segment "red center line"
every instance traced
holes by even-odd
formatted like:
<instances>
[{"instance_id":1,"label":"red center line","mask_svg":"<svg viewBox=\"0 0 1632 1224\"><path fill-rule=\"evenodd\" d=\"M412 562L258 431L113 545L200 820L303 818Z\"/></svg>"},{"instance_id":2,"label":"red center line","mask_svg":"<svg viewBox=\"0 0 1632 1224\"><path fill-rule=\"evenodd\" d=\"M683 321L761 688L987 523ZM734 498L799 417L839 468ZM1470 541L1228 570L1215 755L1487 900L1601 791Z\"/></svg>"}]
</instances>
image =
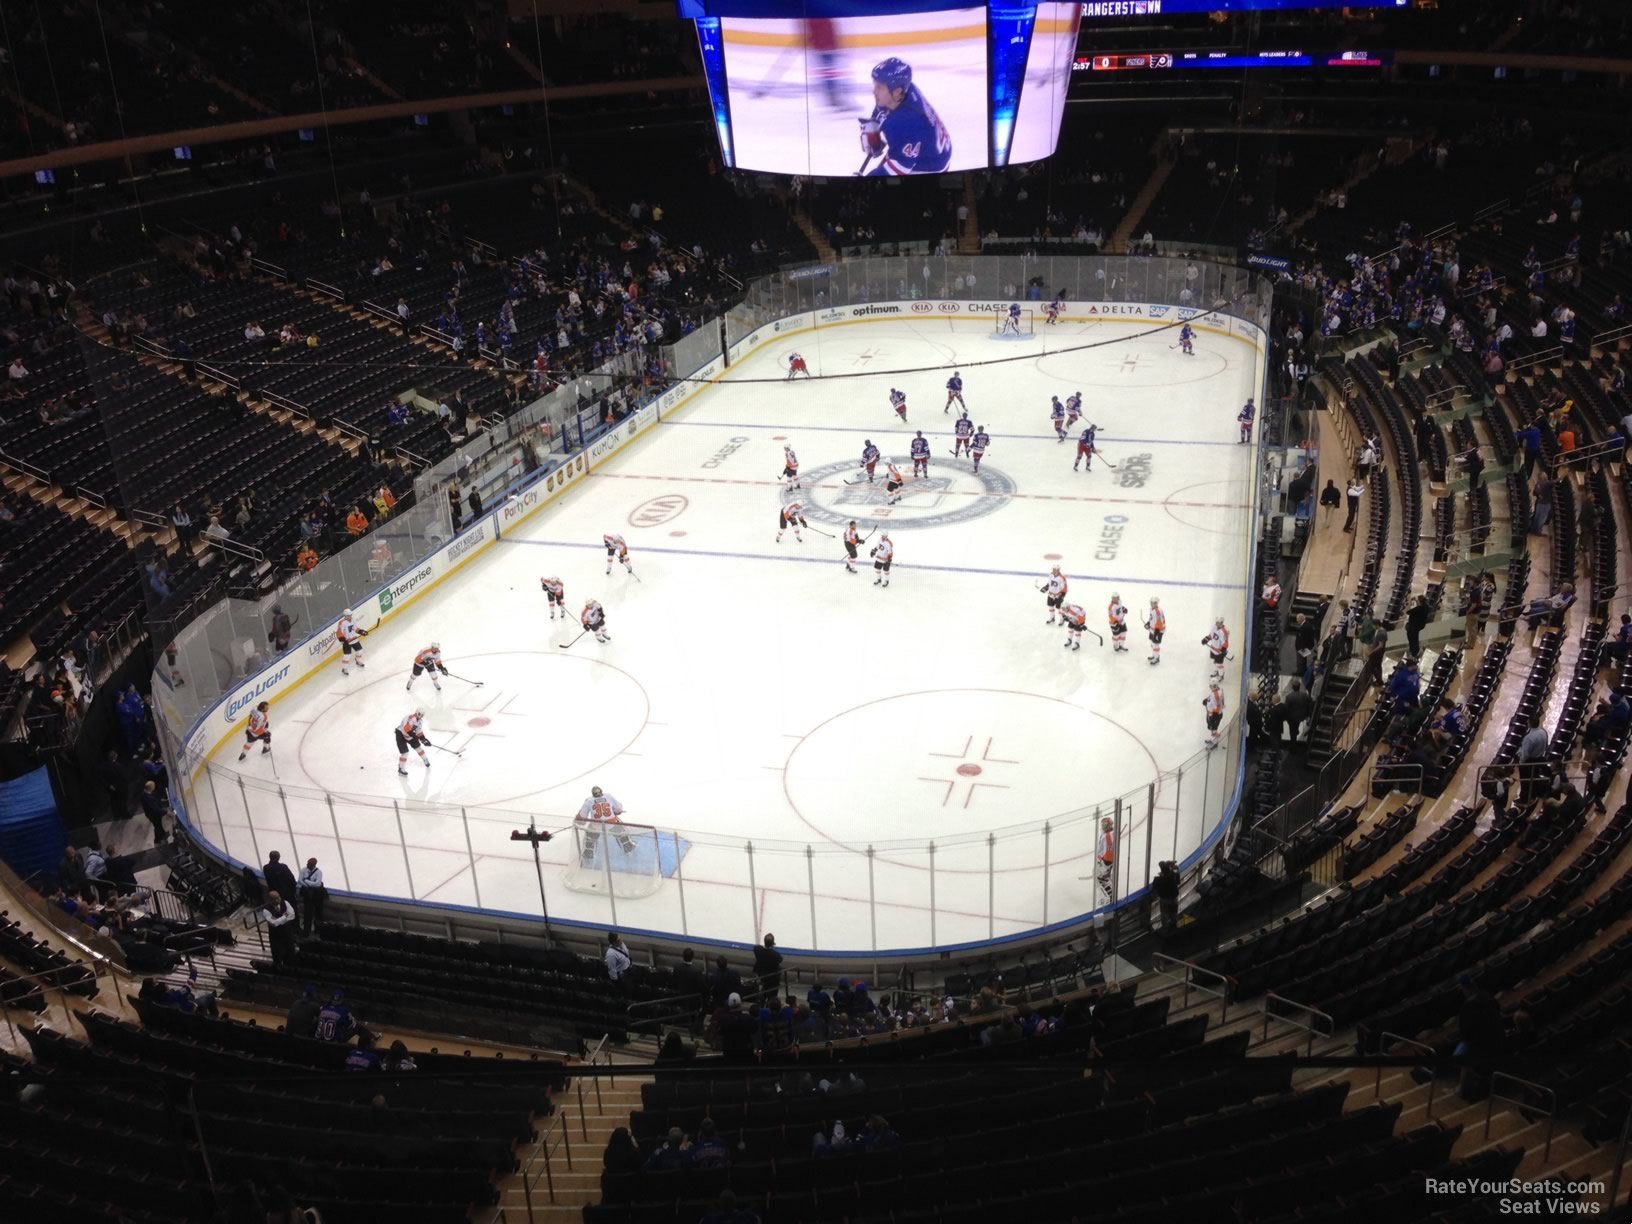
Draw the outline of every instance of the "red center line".
<instances>
[{"instance_id":1,"label":"red center line","mask_svg":"<svg viewBox=\"0 0 1632 1224\"><path fill-rule=\"evenodd\" d=\"M942 489L936 493L974 497L993 497L1018 500L1045 500L1093 503L1139 504L1159 506L1180 506L1215 509L1247 509L1250 503L1198 501L1174 501L1166 499L1080 495L1047 495L1016 493L1011 494L978 490ZM655 475L591 471L591 478L694 483L708 483L770 487L782 487L782 481L771 481L675 475ZM827 482L805 487L830 489L842 487ZM904 496L911 496L912 482L908 481L904 488Z\"/></svg>"}]
</instances>

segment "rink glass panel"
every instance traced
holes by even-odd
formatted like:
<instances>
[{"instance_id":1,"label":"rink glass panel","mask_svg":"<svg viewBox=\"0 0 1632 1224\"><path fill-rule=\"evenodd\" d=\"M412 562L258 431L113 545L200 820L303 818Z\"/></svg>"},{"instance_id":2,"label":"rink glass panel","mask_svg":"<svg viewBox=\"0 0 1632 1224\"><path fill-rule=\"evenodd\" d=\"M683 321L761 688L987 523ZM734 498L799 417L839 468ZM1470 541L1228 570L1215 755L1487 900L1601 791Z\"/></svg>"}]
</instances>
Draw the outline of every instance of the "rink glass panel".
<instances>
[{"instance_id":1,"label":"rink glass panel","mask_svg":"<svg viewBox=\"0 0 1632 1224\"><path fill-rule=\"evenodd\" d=\"M245 777L231 768L236 753L215 744L229 728L218 704L243 688L246 668L271 654L266 632L274 602L296 621L290 654L323 650L321 634L347 605L361 609L384 586L447 543L453 532L444 490L450 475L481 488L487 504L561 462L601 425L604 398L614 387L638 406L663 391L704 385L718 373L721 350L768 322L796 313L888 300L1018 301L1034 310L1060 292L1070 302L1151 302L1217 312L1268 330L1269 283L1245 269L1178 257L914 256L789 268L755 282L724 320L644 356L659 363L665 382L630 391L640 360L629 355L544 396L481 435L443 466L420 474L420 502L263 600L222 600L194 616L174 634L176 686L161 649L153 679L157 718L183 821L194 837L232 865L261 864L272 847L321 860L331 890L432 904L496 909L489 898L539 891L531 848L507 838L540 814L335 794ZM549 911L555 921L735 942L757 920L765 893L779 896L779 941L787 950L909 952L1072 928L1121 905L1142 902L1162 860L1175 859L1191 880L1215 859L1239 800L1244 749L1240 715L1251 673L1232 678L1224 740L1120 796L1084 795L1082 807L1055 819L942 840L882 841L863 847L766 841L656 827L671 843L660 888L649 896L623 898L564 887L571 837L543 847L543 896L523 917ZM1117 850L1110 898L1101 887L1095 856L1103 817L1113 818ZM690 876L731 883L725 903L704 902ZM842 948L823 926L868 931L867 948ZM1254 506L1241 513L1244 534L1255 525L1260 489L1253 483ZM383 572L373 551L382 539L391 547L391 564ZM1250 639L1236 647L1241 658L1252 658ZM1178 322L1171 313L1144 325Z\"/></svg>"}]
</instances>

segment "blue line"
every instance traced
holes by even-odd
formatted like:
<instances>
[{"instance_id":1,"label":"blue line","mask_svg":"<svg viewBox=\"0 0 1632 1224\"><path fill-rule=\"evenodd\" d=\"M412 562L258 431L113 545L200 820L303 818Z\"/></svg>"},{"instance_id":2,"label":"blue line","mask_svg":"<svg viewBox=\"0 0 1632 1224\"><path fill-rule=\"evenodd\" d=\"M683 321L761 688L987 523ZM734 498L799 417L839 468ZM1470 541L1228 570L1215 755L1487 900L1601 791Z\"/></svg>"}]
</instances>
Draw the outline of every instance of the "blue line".
<instances>
[{"instance_id":1,"label":"blue line","mask_svg":"<svg viewBox=\"0 0 1632 1224\"><path fill-rule=\"evenodd\" d=\"M706 427L732 430L745 429L777 429L788 433L820 431L860 433L878 432L883 436L894 434L908 436L918 431L875 427L856 428L835 426L772 424L752 424L663 418L659 424L671 426ZM1237 441L1182 440L1150 438L1132 438L1101 432L1097 436L1098 441L1109 439L1114 443L1136 445L1232 447L1240 445ZM1056 435L1022 434L992 434L993 440L1049 440ZM1075 441L1075 434L1067 430L1067 441Z\"/></svg>"},{"instance_id":2,"label":"blue line","mask_svg":"<svg viewBox=\"0 0 1632 1224\"><path fill-rule=\"evenodd\" d=\"M638 551L662 554L715 558L775 561L833 566L839 564L838 558L794 555L787 556L645 546ZM1114 580L1120 583L1146 583L1163 586L1236 591L1246 590L1246 584L1199 582L1165 578L1153 578L1117 573ZM908 566L896 564L894 568L939 572L996 576L1037 578L1040 574L1035 570L1023 571L956 566L919 564ZM504 542L551 547L601 550L605 546L600 543L582 543L516 538L512 536L501 537Z\"/></svg>"}]
</instances>

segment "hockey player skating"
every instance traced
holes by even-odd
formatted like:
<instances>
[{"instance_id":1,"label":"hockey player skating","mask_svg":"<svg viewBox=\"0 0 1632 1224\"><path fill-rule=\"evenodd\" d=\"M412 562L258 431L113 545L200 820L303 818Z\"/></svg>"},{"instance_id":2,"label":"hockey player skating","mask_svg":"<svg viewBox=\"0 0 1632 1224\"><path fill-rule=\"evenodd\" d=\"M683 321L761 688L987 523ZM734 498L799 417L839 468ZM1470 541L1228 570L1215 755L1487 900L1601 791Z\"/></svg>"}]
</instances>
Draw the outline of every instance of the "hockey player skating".
<instances>
[{"instance_id":1,"label":"hockey player skating","mask_svg":"<svg viewBox=\"0 0 1632 1224\"><path fill-rule=\"evenodd\" d=\"M1165 615L1160 606L1158 597L1150 597L1149 610L1144 620L1151 645L1151 652L1147 659L1148 664L1157 665L1161 660L1161 643L1166 628Z\"/></svg>"},{"instance_id":2,"label":"hockey player skating","mask_svg":"<svg viewBox=\"0 0 1632 1224\"><path fill-rule=\"evenodd\" d=\"M449 674L442 659L439 643L433 641L428 647L418 652L413 662L412 673L405 687L409 691L421 674L429 671L435 691L441 692L438 673L444 677Z\"/></svg>"},{"instance_id":3,"label":"hockey player skating","mask_svg":"<svg viewBox=\"0 0 1632 1224\"><path fill-rule=\"evenodd\" d=\"M1074 392L1065 400L1066 414L1066 420L1065 425L1067 430L1074 427L1081 414L1082 396L1080 390Z\"/></svg>"},{"instance_id":4,"label":"hockey player skating","mask_svg":"<svg viewBox=\"0 0 1632 1224\"><path fill-rule=\"evenodd\" d=\"M349 667L354 663L360 670L365 666L362 659L363 643L361 639L369 634L355 621L353 609L345 608L336 629L336 636L342 648L341 671L342 676L349 675Z\"/></svg>"},{"instance_id":5,"label":"hockey player skating","mask_svg":"<svg viewBox=\"0 0 1632 1224\"><path fill-rule=\"evenodd\" d=\"M271 737L269 713L269 702L261 701L250 714L246 727L246 741L238 758L240 762L245 760L251 748L258 740L262 745L262 755L270 754L271 750Z\"/></svg>"},{"instance_id":6,"label":"hockey player skating","mask_svg":"<svg viewBox=\"0 0 1632 1224\"><path fill-rule=\"evenodd\" d=\"M1239 443L1245 444L1250 441L1255 413L1254 399L1249 398L1238 414L1237 419L1239 427Z\"/></svg>"},{"instance_id":7,"label":"hockey player skating","mask_svg":"<svg viewBox=\"0 0 1632 1224\"><path fill-rule=\"evenodd\" d=\"M561 619L568 619L568 614L564 604L564 583L557 577L540 577L541 588L546 595L549 612L549 617L552 621L556 618L558 611Z\"/></svg>"},{"instance_id":8,"label":"hockey player skating","mask_svg":"<svg viewBox=\"0 0 1632 1224\"><path fill-rule=\"evenodd\" d=\"M1203 741L1208 749L1216 748L1220 741L1220 729L1225 709L1225 700L1217 680L1210 684L1209 690L1202 703L1204 708L1205 719L1208 734Z\"/></svg>"},{"instance_id":9,"label":"hockey player skating","mask_svg":"<svg viewBox=\"0 0 1632 1224\"><path fill-rule=\"evenodd\" d=\"M912 79L911 66L895 56L879 62L871 72L875 105L870 118L859 119L861 143L865 156L861 171L876 176L943 173L952 157L952 143L946 128ZM880 156L883 160L869 172L867 166Z\"/></svg>"},{"instance_id":10,"label":"hockey player skating","mask_svg":"<svg viewBox=\"0 0 1632 1224\"><path fill-rule=\"evenodd\" d=\"M990 438L983 425L977 426L970 447L970 452L973 462L973 470L978 473L981 461L990 443Z\"/></svg>"},{"instance_id":11,"label":"hockey player skating","mask_svg":"<svg viewBox=\"0 0 1632 1224\"><path fill-rule=\"evenodd\" d=\"M874 559L876 577L874 585L886 588L890 585L890 572L893 559L893 543L886 532L880 538L880 543L873 547L870 554Z\"/></svg>"},{"instance_id":12,"label":"hockey player skating","mask_svg":"<svg viewBox=\"0 0 1632 1224\"><path fill-rule=\"evenodd\" d=\"M1229 634L1223 617L1216 619L1214 628L1201 642L1207 648L1212 664L1211 679L1218 681L1224 678L1224 663L1228 657L1229 647Z\"/></svg>"},{"instance_id":13,"label":"hockey player skating","mask_svg":"<svg viewBox=\"0 0 1632 1224\"><path fill-rule=\"evenodd\" d=\"M793 490L802 488L798 474L799 461L796 454L790 446L784 446L784 468L781 474L783 479L787 482L787 489Z\"/></svg>"},{"instance_id":14,"label":"hockey player skating","mask_svg":"<svg viewBox=\"0 0 1632 1224\"><path fill-rule=\"evenodd\" d=\"M1054 625L1057 611L1061 608L1068 590L1068 582L1060 566L1054 566L1042 589L1045 593L1045 602L1048 612L1046 624Z\"/></svg>"},{"instance_id":15,"label":"hockey player skating","mask_svg":"<svg viewBox=\"0 0 1632 1224\"><path fill-rule=\"evenodd\" d=\"M1115 824L1113 818L1103 817L1096 852L1096 879L1108 903L1114 899Z\"/></svg>"},{"instance_id":16,"label":"hockey player skating","mask_svg":"<svg viewBox=\"0 0 1632 1224\"><path fill-rule=\"evenodd\" d=\"M907 403L905 393L892 387L889 393L889 401L902 422L907 421Z\"/></svg>"},{"instance_id":17,"label":"hockey player skating","mask_svg":"<svg viewBox=\"0 0 1632 1224\"><path fill-rule=\"evenodd\" d=\"M594 786L590 795L582 804L575 820L582 830L581 865L588 868L593 865L595 853L604 829L617 841L624 854L634 853L635 843L626 833L612 827L621 823L619 819L625 810L615 797L605 794L601 786Z\"/></svg>"},{"instance_id":18,"label":"hockey player skating","mask_svg":"<svg viewBox=\"0 0 1632 1224\"><path fill-rule=\"evenodd\" d=\"M1095 450L1096 437L1098 426L1091 423L1082 430L1079 436L1076 455L1073 465L1073 471L1077 470L1079 463L1084 464L1084 470L1091 472L1092 460Z\"/></svg>"},{"instance_id":19,"label":"hockey player skating","mask_svg":"<svg viewBox=\"0 0 1632 1224\"><path fill-rule=\"evenodd\" d=\"M1069 604L1060 609L1062 621L1067 630L1066 647L1073 650L1080 650L1081 638L1086 622L1086 612L1079 604Z\"/></svg>"},{"instance_id":20,"label":"hockey player skating","mask_svg":"<svg viewBox=\"0 0 1632 1224\"><path fill-rule=\"evenodd\" d=\"M886 483L887 504L894 505L900 501L900 492L905 480L904 476L892 461L886 461L887 472Z\"/></svg>"},{"instance_id":21,"label":"hockey player skating","mask_svg":"<svg viewBox=\"0 0 1632 1224\"><path fill-rule=\"evenodd\" d=\"M954 422L954 446L953 457L968 453L973 433L973 424L965 412Z\"/></svg>"},{"instance_id":22,"label":"hockey player skating","mask_svg":"<svg viewBox=\"0 0 1632 1224\"><path fill-rule=\"evenodd\" d=\"M1050 325L1057 325L1060 308L1060 302L1057 297L1049 302L1045 309L1045 326Z\"/></svg>"},{"instance_id":23,"label":"hockey player skating","mask_svg":"<svg viewBox=\"0 0 1632 1224\"><path fill-rule=\"evenodd\" d=\"M1180 329L1178 345L1183 355L1194 356L1193 342L1195 333L1188 323L1184 323Z\"/></svg>"},{"instance_id":24,"label":"hockey player skating","mask_svg":"<svg viewBox=\"0 0 1632 1224\"><path fill-rule=\"evenodd\" d=\"M802 503L796 500L786 504L780 508L775 542L780 543L785 530L792 529L797 542L802 543L801 528L809 526L804 516Z\"/></svg>"},{"instance_id":25,"label":"hockey player skating","mask_svg":"<svg viewBox=\"0 0 1632 1224\"><path fill-rule=\"evenodd\" d=\"M1128 608L1123 604L1118 593L1112 592L1107 608L1107 615L1114 652L1129 652L1125 642L1127 627Z\"/></svg>"},{"instance_id":26,"label":"hockey player skating","mask_svg":"<svg viewBox=\"0 0 1632 1224\"><path fill-rule=\"evenodd\" d=\"M1018 303L1012 303L1002 321L1002 334L1019 336L1020 332L1020 321L1022 317L1021 309Z\"/></svg>"},{"instance_id":27,"label":"hockey player skating","mask_svg":"<svg viewBox=\"0 0 1632 1224\"><path fill-rule=\"evenodd\" d=\"M1057 442L1061 443L1065 442L1065 409L1058 396L1051 397L1050 417L1052 425L1057 435Z\"/></svg>"},{"instance_id":28,"label":"hockey player skating","mask_svg":"<svg viewBox=\"0 0 1632 1224\"><path fill-rule=\"evenodd\" d=\"M930 444L924 437L922 431L918 431L916 437L910 442L910 453L914 478L927 477L930 455Z\"/></svg>"},{"instance_id":29,"label":"hockey player skating","mask_svg":"<svg viewBox=\"0 0 1632 1224\"><path fill-rule=\"evenodd\" d=\"M963 382L958 372L954 371L953 375L946 382L947 394L946 405L943 409L943 413L948 411L955 401L962 411L965 407L962 393Z\"/></svg>"},{"instance_id":30,"label":"hockey player skating","mask_svg":"<svg viewBox=\"0 0 1632 1224\"><path fill-rule=\"evenodd\" d=\"M612 567L614 560L622 563L628 573L633 575L632 565L629 560L628 548L623 536L615 534L603 534L603 539L606 549L607 560L605 573L609 575L612 571Z\"/></svg>"},{"instance_id":31,"label":"hockey player skating","mask_svg":"<svg viewBox=\"0 0 1632 1224\"><path fill-rule=\"evenodd\" d=\"M861 540L855 520L851 520L843 532L842 540L847 556L845 567L846 571L852 573L858 572L855 566Z\"/></svg>"},{"instance_id":32,"label":"hockey player skating","mask_svg":"<svg viewBox=\"0 0 1632 1224\"><path fill-rule=\"evenodd\" d=\"M879 449L870 440L865 440L860 466L865 470L869 484L874 481L875 470L881 456Z\"/></svg>"},{"instance_id":33,"label":"hockey player skating","mask_svg":"<svg viewBox=\"0 0 1632 1224\"><path fill-rule=\"evenodd\" d=\"M797 374L802 374L807 378L811 377L805 360L799 352L792 352L788 358L788 367L787 380L792 380Z\"/></svg>"},{"instance_id":34,"label":"hockey player skating","mask_svg":"<svg viewBox=\"0 0 1632 1224\"><path fill-rule=\"evenodd\" d=\"M590 599L585 605L581 614L580 621L585 632L593 633L597 642L604 643L611 641L606 631L606 619L604 610L597 600Z\"/></svg>"},{"instance_id":35,"label":"hockey player skating","mask_svg":"<svg viewBox=\"0 0 1632 1224\"><path fill-rule=\"evenodd\" d=\"M407 776L406 765L410 748L416 752L427 769L432 764L424 749L432 745L424 733L424 717L422 711L416 709L403 720L394 731L395 740L399 756L397 772L403 776Z\"/></svg>"}]
</instances>

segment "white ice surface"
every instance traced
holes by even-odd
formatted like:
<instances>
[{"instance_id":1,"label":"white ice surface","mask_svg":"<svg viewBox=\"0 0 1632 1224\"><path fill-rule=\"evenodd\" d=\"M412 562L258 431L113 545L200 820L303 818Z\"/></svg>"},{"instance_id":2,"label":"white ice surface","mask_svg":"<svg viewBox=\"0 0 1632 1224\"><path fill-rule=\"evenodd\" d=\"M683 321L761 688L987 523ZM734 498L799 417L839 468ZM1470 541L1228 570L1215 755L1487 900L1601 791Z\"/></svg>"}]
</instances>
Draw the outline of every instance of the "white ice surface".
<instances>
[{"instance_id":1,"label":"white ice surface","mask_svg":"<svg viewBox=\"0 0 1632 1224\"><path fill-rule=\"evenodd\" d=\"M893 948L1001 937L1102 905L1091 876L1095 809L1137 792L1140 812L1121 851L1143 878L1144 788L1201 749L1208 662L1199 640L1219 614L1243 638L1252 447L1236 445L1235 411L1257 384L1253 348L1206 332L1187 359L1145 323L1041 324L1034 339L998 341L984 320L903 320L827 330L763 349L368 639L365 669L343 678L333 666L274 706L275 754L236 764L237 742L214 759L243 778L200 783L199 824L239 859L260 863L269 848L320 858L331 884L356 891L538 914L538 888L529 851L507 837L536 814L540 828L564 828L593 783L619 797L633 820L680 833L679 868L652 898L617 901L617 925L747 941L771 930L787 948ZM1161 666L1148 666L1145 634L1134 626L1124 655L1085 637L1081 652L1066 651L1035 587L1058 557L1098 633L1113 588L1139 617L1159 594L1170 625ZM847 517L892 533L897 560L888 590L844 571L840 544L813 531L773 544L784 440L799 451L814 527L836 534ZM1230 780L1222 751L1158 792L1152 860L1196 846L1205 802L1220 811ZM932 442L931 482L886 508L879 489L846 485L867 437L907 469L908 440L921 427ZM992 434L986 486L950 456L952 415L941 412L949 367L962 363L970 414ZM1049 396L1080 389L1112 469L1072 472L1075 442L1057 443L1048 419ZM561 886L571 836L544 847L551 917L612 924L610 900ZM539 576L562 576L574 614L590 596L606 605L611 643L570 642L577 623L546 620ZM400 779L390 730L418 704L441 751ZM438 639L456 679L403 691L413 653ZM639 579L604 569L601 533L626 536ZM781 361L794 346L821 378L783 384ZM1105 526L1120 528L1114 561L1094 559ZM886 404L890 386L909 392L906 428ZM1226 693L1238 702L1240 663L1230 663Z\"/></svg>"}]
</instances>

